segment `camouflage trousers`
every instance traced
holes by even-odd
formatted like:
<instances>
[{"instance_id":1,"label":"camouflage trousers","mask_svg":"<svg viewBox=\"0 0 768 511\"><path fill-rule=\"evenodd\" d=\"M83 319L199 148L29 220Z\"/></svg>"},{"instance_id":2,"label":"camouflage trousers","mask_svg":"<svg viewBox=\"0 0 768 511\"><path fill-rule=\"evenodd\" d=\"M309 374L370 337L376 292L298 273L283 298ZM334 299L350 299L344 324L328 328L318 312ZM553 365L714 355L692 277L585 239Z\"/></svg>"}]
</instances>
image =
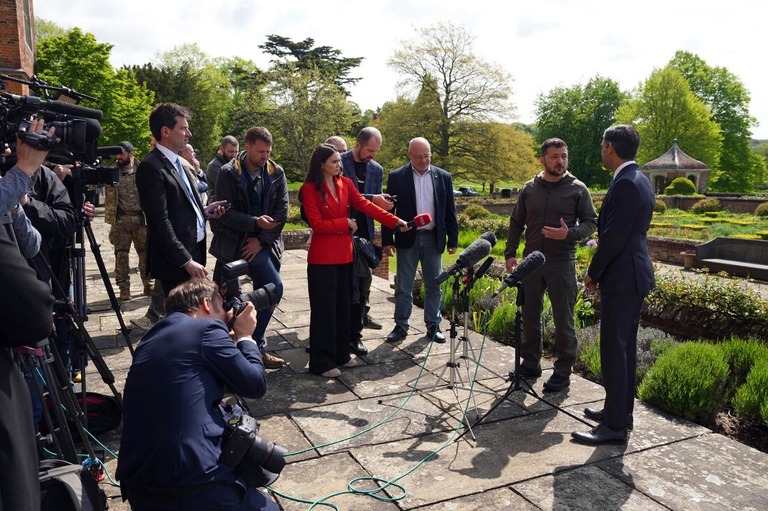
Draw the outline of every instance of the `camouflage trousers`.
<instances>
[{"instance_id":1,"label":"camouflage trousers","mask_svg":"<svg viewBox=\"0 0 768 511\"><path fill-rule=\"evenodd\" d=\"M115 250L115 266L116 282L119 287L130 287L129 268L129 250L132 242L139 257L139 268L142 281L145 286L152 281L146 274L147 261L146 254L146 240L147 232L143 215L129 215L123 214L117 216L116 223L111 226L109 240Z\"/></svg>"}]
</instances>

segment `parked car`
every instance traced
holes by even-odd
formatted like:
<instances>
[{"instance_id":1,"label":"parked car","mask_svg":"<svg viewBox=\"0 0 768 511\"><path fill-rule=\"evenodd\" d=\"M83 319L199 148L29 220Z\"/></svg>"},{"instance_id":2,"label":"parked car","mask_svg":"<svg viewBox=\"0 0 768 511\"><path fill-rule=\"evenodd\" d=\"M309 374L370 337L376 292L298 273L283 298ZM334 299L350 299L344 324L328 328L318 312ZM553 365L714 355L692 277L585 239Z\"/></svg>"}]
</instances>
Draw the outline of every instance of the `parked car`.
<instances>
[{"instance_id":1,"label":"parked car","mask_svg":"<svg viewBox=\"0 0 768 511\"><path fill-rule=\"evenodd\" d=\"M473 189L474 188L468 187L460 187L459 190L460 191L462 196L478 196L481 194Z\"/></svg>"},{"instance_id":2,"label":"parked car","mask_svg":"<svg viewBox=\"0 0 768 511\"><path fill-rule=\"evenodd\" d=\"M453 193L455 197L459 197L463 195L462 192L455 188L453 188Z\"/></svg>"}]
</instances>

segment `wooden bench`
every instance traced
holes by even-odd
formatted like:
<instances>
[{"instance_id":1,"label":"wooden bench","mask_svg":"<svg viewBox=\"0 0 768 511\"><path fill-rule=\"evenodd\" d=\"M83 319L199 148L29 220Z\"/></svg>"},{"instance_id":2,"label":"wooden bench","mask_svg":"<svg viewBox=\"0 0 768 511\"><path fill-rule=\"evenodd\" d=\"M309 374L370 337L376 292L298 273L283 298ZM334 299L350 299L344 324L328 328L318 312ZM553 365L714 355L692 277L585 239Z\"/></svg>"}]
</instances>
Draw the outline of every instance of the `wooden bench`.
<instances>
[{"instance_id":1,"label":"wooden bench","mask_svg":"<svg viewBox=\"0 0 768 511\"><path fill-rule=\"evenodd\" d=\"M751 240L735 238L717 238L696 247L696 267L707 268L714 273L724 271L728 274L768 281L768 241L762 240Z\"/></svg>"}]
</instances>

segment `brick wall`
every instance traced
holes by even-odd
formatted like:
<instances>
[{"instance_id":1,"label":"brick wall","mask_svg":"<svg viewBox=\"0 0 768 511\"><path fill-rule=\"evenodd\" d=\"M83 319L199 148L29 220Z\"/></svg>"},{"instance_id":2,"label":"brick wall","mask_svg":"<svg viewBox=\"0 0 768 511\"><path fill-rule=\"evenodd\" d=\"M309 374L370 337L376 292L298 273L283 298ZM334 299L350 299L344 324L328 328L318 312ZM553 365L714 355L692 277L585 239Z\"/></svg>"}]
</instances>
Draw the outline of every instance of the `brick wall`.
<instances>
[{"instance_id":1,"label":"brick wall","mask_svg":"<svg viewBox=\"0 0 768 511\"><path fill-rule=\"evenodd\" d=\"M7 0L0 3L0 72L16 77L27 80L33 75L35 47L34 14L32 0ZM20 94L27 94L28 90L26 86L9 81L5 90L11 93Z\"/></svg>"}]
</instances>

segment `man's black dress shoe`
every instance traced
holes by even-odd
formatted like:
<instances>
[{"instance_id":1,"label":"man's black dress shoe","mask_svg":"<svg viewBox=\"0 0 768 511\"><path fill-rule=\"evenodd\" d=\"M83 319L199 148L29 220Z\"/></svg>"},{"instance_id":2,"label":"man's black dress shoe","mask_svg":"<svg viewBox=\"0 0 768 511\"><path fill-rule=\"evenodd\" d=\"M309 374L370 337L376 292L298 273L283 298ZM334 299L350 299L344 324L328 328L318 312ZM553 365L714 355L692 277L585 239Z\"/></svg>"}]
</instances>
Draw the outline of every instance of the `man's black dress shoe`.
<instances>
[{"instance_id":1,"label":"man's black dress shoe","mask_svg":"<svg viewBox=\"0 0 768 511\"><path fill-rule=\"evenodd\" d=\"M387 335L386 342L393 343L401 341L407 337L407 330L397 324L392 331Z\"/></svg>"},{"instance_id":2,"label":"man's black dress shoe","mask_svg":"<svg viewBox=\"0 0 768 511\"><path fill-rule=\"evenodd\" d=\"M590 445L619 444L626 444L628 439L628 434L626 429L615 431L602 424L587 432L582 432L578 431L571 434L574 441L585 444Z\"/></svg>"},{"instance_id":3,"label":"man's black dress shoe","mask_svg":"<svg viewBox=\"0 0 768 511\"><path fill-rule=\"evenodd\" d=\"M550 392L556 392L564 389L569 386L570 382L569 377L554 374L544 383L543 388L544 390Z\"/></svg>"},{"instance_id":4,"label":"man's black dress shoe","mask_svg":"<svg viewBox=\"0 0 768 511\"><path fill-rule=\"evenodd\" d=\"M432 325L427 328L427 337L437 343L445 343L446 341L445 335L441 331L438 325Z\"/></svg>"},{"instance_id":5,"label":"man's black dress shoe","mask_svg":"<svg viewBox=\"0 0 768 511\"><path fill-rule=\"evenodd\" d=\"M364 328L379 330L383 328L382 324L378 323L372 319L369 315L366 314L364 318L363 324Z\"/></svg>"},{"instance_id":6,"label":"man's black dress shoe","mask_svg":"<svg viewBox=\"0 0 768 511\"><path fill-rule=\"evenodd\" d=\"M350 343L350 352L358 356L364 356L368 354L368 350L361 341L360 341Z\"/></svg>"},{"instance_id":7,"label":"man's black dress shoe","mask_svg":"<svg viewBox=\"0 0 768 511\"><path fill-rule=\"evenodd\" d=\"M585 408L584 413L585 417L596 422L602 423L604 420L603 410L594 408ZM627 421L626 427L629 431L633 430L633 419L631 415L629 415Z\"/></svg>"}]
</instances>

